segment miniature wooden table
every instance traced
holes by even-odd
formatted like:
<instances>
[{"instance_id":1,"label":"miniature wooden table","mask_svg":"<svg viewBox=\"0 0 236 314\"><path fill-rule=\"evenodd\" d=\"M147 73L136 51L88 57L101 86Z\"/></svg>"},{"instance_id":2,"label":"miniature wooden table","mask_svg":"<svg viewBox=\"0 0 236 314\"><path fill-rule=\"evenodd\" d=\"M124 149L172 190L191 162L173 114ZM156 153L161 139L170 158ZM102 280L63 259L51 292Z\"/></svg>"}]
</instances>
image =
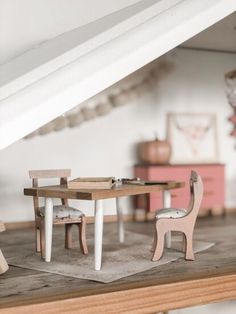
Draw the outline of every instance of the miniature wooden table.
<instances>
[{"instance_id":1,"label":"miniature wooden table","mask_svg":"<svg viewBox=\"0 0 236 314\"><path fill-rule=\"evenodd\" d=\"M53 198L79 199L80 200L95 200L95 239L94 244L95 266L95 270L101 270L102 252L103 224L103 200L105 199L114 198L119 199L119 197L127 196L131 196L156 192L163 192L163 207L170 207L170 201L171 197L170 190L183 187L185 183L174 181L166 181L165 183L152 185L132 185L130 184L114 187L110 189L84 189L82 190L68 189L66 185L48 186L33 188L24 188L24 195L31 196L44 197L45 199L45 261L50 263L51 257L52 236L53 214ZM117 206L118 222L119 239L125 238L123 237L123 230L122 211L118 202Z\"/></svg>"}]
</instances>

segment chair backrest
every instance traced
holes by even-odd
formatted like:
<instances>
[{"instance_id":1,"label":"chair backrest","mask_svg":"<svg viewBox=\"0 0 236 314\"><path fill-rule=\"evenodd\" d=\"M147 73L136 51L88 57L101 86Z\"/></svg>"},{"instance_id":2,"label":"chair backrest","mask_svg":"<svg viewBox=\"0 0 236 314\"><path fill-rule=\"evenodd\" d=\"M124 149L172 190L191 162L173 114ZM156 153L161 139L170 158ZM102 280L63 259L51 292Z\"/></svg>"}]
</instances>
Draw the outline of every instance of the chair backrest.
<instances>
[{"instance_id":1,"label":"chair backrest","mask_svg":"<svg viewBox=\"0 0 236 314\"><path fill-rule=\"evenodd\" d=\"M54 178L67 178L71 176L71 169L48 169L46 170L29 170L29 175L31 179L37 179Z\"/></svg>"},{"instance_id":2,"label":"chair backrest","mask_svg":"<svg viewBox=\"0 0 236 314\"><path fill-rule=\"evenodd\" d=\"M67 184L68 177L72 176L71 175L71 169L48 169L46 170L30 170L29 172L29 176L32 180L32 185L33 187L37 187L39 186L38 183L39 179L48 179L59 178L60 180L60 185L65 184ZM38 215L39 205L39 199L36 195L34 198L33 196L34 207L36 217ZM68 206L68 200L66 199L61 199L62 203L62 205Z\"/></svg>"},{"instance_id":3,"label":"chair backrest","mask_svg":"<svg viewBox=\"0 0 236 314\"><path fill-rule=\"evenodd\" d=\"M190 185L191 197L188 212L188 216L193 216L192 218L197 217L201 204L203 196L203 184L201 176L194 171L192 169L191 174L190 181Z\"/></svg>"}]
</instances>

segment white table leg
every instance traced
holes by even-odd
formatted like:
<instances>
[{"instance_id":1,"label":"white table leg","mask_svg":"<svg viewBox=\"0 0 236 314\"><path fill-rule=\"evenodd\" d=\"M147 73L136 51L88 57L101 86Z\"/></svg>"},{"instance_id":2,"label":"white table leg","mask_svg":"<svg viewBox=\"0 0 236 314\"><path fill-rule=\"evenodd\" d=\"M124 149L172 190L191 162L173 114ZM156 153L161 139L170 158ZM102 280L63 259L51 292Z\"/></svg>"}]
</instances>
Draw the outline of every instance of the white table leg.
<instances>
[{"instance_id":1,"label":"white table leg","mask_svg":"<svg viewBox=\"0 0 236 314\"><path fill-rule=\"evenodd\" d=\"M124 229L123 216L123 212L122 207L120 202L120 198L117 197L116 200L116 204L117 220L118 236L119 241L120 243L124 243Z\"/></svg>"},{"instance_id":2,"label":"white table leg","mask_svg":"<svg viewBox=\"0 0 236 314\"><path fill-rule=\"evenodd\" d=\"M169 190L165 190L164 192L163 190L163 208L170 208L171 206L171 192ZM170 231L166 233L165 242L166 242L166 246L167 248L171 248L171 231Z\"/></svg>"},{"instance_id":3,"label":"white table leg","mask_svg":"<svg viewBox=\"0 0 236 314\"><path fill-rule=\"evenodd\" d=\"M45 201L45 217L44 221L45 227L44 226L45 238L45 260L46 262L50 262L51 261L51 257L52 239L53 219L53 202L51 198L46 198Z\"/></svg>"},{"instance_id":4,"label":"white table leg","mask_svg":"<svg viewBox=\"0 0 236 314\"><path fill-rule=\"evenodd\" d=\"M95 235L94 246L95 266L95 270L100 270L101 268L102 254L102 250L103 230L103 200L96 200L95 203Z\"/></svg>"}]
</instances>

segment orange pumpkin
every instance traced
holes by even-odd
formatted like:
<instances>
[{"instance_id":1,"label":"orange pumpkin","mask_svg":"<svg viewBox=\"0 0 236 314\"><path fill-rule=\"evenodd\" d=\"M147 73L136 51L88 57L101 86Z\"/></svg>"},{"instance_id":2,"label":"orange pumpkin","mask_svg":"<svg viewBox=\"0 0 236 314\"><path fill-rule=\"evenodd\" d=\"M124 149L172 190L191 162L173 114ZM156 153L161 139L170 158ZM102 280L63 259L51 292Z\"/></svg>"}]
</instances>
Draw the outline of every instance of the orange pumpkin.
<instances>
[{"instance_id":1,"label":"orange pumpkin","mask_svg":"<svg viewBox=\"0 0 236 314\"><path fill-rule=\"evenodd\" d=\"M168 141L164 140L162 141L157 139L152 141L141 142L138 146L138 154L141 161L146 163L153 164L168 164L171 156L171 146Z\"/></svg>"}]
</instances>

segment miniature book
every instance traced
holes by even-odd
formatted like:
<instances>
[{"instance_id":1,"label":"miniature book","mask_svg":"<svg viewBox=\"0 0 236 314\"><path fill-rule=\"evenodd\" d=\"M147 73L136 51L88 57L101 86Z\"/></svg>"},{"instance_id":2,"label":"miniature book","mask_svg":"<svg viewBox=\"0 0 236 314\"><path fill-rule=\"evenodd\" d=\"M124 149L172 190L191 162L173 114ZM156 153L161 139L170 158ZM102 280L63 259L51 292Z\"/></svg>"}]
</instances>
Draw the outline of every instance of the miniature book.
<instances>
[{"instance_id":1,"label":"miniature book","mask_svg":"<svg viewBox=\"0 0 236 314\"><path fill-rule=\"evenodd\" d=\"M112 186L115 180L115 178L113 177L80 177L73 180L69 181L67 185L69 189L110 189Z\"/></svg>"}]
</instances>

